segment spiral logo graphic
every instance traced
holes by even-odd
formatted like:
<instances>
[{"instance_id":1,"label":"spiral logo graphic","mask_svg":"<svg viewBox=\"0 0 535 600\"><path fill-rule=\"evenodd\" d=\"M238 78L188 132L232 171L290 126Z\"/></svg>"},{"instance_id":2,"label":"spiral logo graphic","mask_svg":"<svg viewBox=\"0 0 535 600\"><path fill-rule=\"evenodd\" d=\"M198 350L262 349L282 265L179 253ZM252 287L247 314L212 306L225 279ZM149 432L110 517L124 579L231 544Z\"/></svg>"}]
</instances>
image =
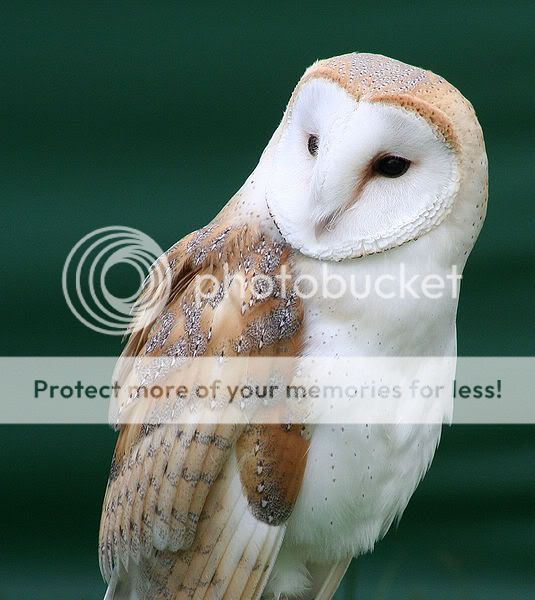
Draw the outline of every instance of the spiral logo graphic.
<instances>
[{"instance_id":1,"label":"spiral logo graphic","mask_svg":"<svg viewBox=\"0 0 535 600\"><path fill-rule=\"evenodd\" d=\"M141 329L154 320L164 307L169 295L171 280L171 269L166 256L158 244L150 237L139 230L124 226L109 226L92 231L77 242L67 256L62 273L62 286L65 299L70 309L80 322L97 332L109 335L122 335ZM139 281L135 292L124 296L114 294L109 287L110 271L117 266L126 266L134 269Z\"/></svg>"}]
</instances>

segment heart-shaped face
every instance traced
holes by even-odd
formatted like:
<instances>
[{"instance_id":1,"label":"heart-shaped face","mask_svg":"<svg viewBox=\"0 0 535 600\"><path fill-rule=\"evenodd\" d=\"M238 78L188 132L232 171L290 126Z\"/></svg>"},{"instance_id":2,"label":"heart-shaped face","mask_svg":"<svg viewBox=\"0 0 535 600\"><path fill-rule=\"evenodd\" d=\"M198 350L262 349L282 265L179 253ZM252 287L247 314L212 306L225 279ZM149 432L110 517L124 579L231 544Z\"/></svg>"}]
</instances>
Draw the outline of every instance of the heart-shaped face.
<instances>
[{"instance_id":1,"label":"heart-shaped face","mask_svg":"<svg viewBox=\"0 0 535 600\"><path fill-rule=\"evenodd\" d=\"M486 201L486 159L479 126L472 109L457 90L433 74L384 58L391 71L385 68L384 85L378 83L381 74L367 75L366 86L348 85L348 74L342 82L336 70L330 71L320 63L307 72L292 97L278 136L274 138L266 194L268 207L281 233L288 243L305 255L326 260L341 260L385 251L420 237L439 226L449 214L462 192L463 175L467 173L463 166L469 153L472 181L480 182L476 190L470 189L468 204L477 212L484 213ZM416 93L427 77L432 79L434 86L455 97L453 116L461 115L459 127L454 126L449 114ZM465 134L468 120L475 134L464 150L456 129ZM378 57L369 59L375 64Z\"/></svg>"}]
</instances>

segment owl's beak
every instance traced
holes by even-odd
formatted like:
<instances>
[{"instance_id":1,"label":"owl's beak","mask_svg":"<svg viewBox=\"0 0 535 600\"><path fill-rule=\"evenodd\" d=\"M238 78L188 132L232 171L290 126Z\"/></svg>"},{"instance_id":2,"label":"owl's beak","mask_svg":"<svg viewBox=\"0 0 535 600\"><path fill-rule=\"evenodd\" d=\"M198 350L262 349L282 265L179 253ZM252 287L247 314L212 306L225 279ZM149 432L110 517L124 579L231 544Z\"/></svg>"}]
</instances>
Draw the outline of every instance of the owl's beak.
<instances>
[{"instance_id":1,"label":"owl's beak","mask_svg":"<svg viewBox=\"0 0 535 600\"><path fill-rule=\"evenodd\" d=\"M324 233L328 231L332 231L336 223L343 212L343 208L339 208L333 212L323 217L316 223L315 228L315 236L318 240Z\"/></svg>"},{"instance_id":2,"label":"owl's beak","mask_svg":"<svg viewBox=\"0 0 535 600\"><path fill-rule=\"evenodd\" d=\"M325 233L334 229L336 225L347 211L352 208L361 196L364 188L367 183L372 177L371 170L364 172L364 175L359 177L356 182L349 199L342 205L319 219L315 226L315 236L317 240Z\"/></svg>"}]
</instances>

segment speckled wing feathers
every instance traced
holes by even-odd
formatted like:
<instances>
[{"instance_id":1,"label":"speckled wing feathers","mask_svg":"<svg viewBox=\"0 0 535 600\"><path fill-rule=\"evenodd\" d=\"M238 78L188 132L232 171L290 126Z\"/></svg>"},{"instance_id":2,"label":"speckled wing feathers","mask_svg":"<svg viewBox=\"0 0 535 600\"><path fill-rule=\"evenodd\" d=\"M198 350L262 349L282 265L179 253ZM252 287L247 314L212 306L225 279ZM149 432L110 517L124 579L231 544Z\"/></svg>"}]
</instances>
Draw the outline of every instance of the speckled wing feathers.
<instances>
[{"instance_id":1,"label":"speckled wing feathers","mask_svg":"<svg viewBox=\"0 0 535 600\"><path fill-rule=\"evenodd\" d=\"M243 432L243 426L224 424L164 424L144 422L144 414L136 416L135 423L121 426L104 502L100 534L100 562L102 572L107 581L128 571L143 598L221 597L250 598L260 594L284 533L283 523L289 514L298 493L304 469L307 441L293 427L269 426L253 433L248 429L239 445L239 465L234 461L233 448ZM183 358L201 356L298 356L301 343L302 306L296 296L282 297L277 289L265 299L239 296L232 287L233 276L238 274L251 281L256 273L275 275L290 264L288 249L249 226L232 227L214 224L187 237L169 250L166 257L171 271L171 288L165 308L155 321L133 333L123 353L125 357L160 357ZM224 267L230 272L230 285L199 305L194 300L194 279L197 274L211 273L220 282L224 281ZM276 453L264 458L271 493L268 500L260 498L257 483L259 458L255 454L251 436L261 439L262 452L297 444L293 454ZM147 382L161 381L162 372L147 374ZM130 376L120 364L118 371L123 379ZM241 528L239 535L235 535L238 524Z\"/></svg>"},{"instance_id":2,"label":"speckled wing feathers","mask_svg":"<svg viewBox=\"0 0 535 600\"><path fill-rule=\"evenodd\" d=\"M309 444L307 430L304 426L277 424L256 424L248 427L237 441L236 453L241 467L240 472L244 489L249 500L252 513L259 519L273 525L279 525L285 522L290 515L300 489L306 463L306 456Z\"/></svg>"}]
</instances>

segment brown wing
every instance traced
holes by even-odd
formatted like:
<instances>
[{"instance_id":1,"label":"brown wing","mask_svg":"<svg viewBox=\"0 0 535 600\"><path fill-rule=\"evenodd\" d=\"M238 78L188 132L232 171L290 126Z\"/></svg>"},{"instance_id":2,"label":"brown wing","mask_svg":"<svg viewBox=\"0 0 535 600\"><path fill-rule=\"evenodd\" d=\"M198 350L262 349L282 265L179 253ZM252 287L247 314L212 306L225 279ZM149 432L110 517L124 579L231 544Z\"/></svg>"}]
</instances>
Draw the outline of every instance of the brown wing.
<instances>
[{"instance_id":1,"label":"brown wing","mask_svg":"<svg viewBox=\"0 0 535 600\"><path fill-rule=\"evenodd\" d=\"M298 493L304 471L307 442L297 426L266 425L246 428L228 424L197 424L181 425L150 423L143 413L136 423L121 426L104 501L100 533L100 566L105 579L124 586L125 570L136 574L136 586L144 598L213 597L251 597L260 593L285 531L279 527L290 513ZM298 356L301 344L302 306L294 294L282 292L276 285L266 296L251 293L261 274L275 278L285 271L291 276L289 249L249 226L230 227L214 224L185 238L167 252L172 278L164 309L156 319L132 335L122 356L130 357L264 356ZM195 303L196 276L210 274L220 283L216 294L200 303ZM238 524L252 528L249 535L233 535ZM237 293L244 280L246 293ZM238 463L233 456L236 443Z\"/></svg>"},{"instance_id":2,"label":"brown wing","mask_svg":"<svg viewBox=\"0 0 535 600\"><path fill-rule=\"evenodd\" d=\"M290 515L300 489L306 463L306 455L308 448L308 442L301 425L260 424L249 426L237 441L236 451L240 468L241 480L250 504L250 508L255 518L273 525L279 525L285 522Z\"/></svg>"}]
</instances>

